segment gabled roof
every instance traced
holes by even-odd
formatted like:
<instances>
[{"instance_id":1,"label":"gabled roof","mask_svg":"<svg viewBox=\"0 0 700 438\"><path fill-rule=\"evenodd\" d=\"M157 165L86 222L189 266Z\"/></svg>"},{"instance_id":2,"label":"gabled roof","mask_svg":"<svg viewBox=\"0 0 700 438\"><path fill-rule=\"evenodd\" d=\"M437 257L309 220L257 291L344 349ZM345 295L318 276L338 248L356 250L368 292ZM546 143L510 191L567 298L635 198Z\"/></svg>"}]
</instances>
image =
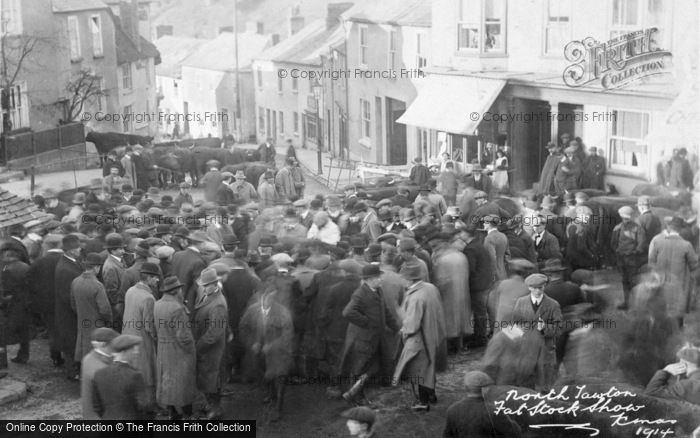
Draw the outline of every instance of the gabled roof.
<instances>
[{"instance_id":1,"label":"gabled roof","mask_svg":"<svg viewBox=\"0 0 700 438\"><path fill-rule=\"evenodd\" d=\"M109 7L101 0L52 0L52 11L55 13L64 13L82 11L101 9L105 9Z\"/></svg>"},{"instance_id":2,"label":"gabled roof","mask_svg":"<svg viewBox=\"0 0 700 438\"><path fill-rule=\"evenodd\" d=\"M209 40L171 36L167 35L160 38L154 43L161 55L163 61L156 69L156 75L177 78L181 77L181 70L182 64L187 57L191 55Z\"/></svg>"},{"instance_id":3,"label":"gabled roof","mask_svg":"<svg viewBox=\"0 0 700 438\"><path fill-rule=\"evenodd\" d=\"M369 3L358 11L354 9L343 15L347 20L355 21L404 26L429 27L432 25L431 16L432 0L383 0Z\"/></svg>"},{"instance_id":4,"label":"gabled roof","mask_svg":"<svg viewBox=\"0 0 700 438\"><path fill-rule=\"evenodd\" d=\"M47 215L40 211L32 201L20 197L4 189L0 188L0 228L3 228L18 224L24 224L32 220L41 218Z\"/></svg>"},{"instance_id":5,"label":"gabled roof","mask_svg":"<svg viewBox=\"0 0 700 438\"><path fill-rule=\"evenodd\" d=\"M236 65L235 54L235 37L234 33L228 32L223 32L218 37L203 44L191 55L185 59L181 66L187 66L210 70L221 71L235 71ZM239 70L245 70L250 68L253 59L259 55L270 43L270 36L253 33L238 33L238 48Z\"/></svg>"},{"instance_id":6,"label":"gabled roof","mask_svg":"<svg viewBox=\"0 0 700 438\"><path fill-rule=\"evenodd\" d=\"M139 35L141 49L139 49L133 40L122 27L120 18L111 13L115 26L115 42L117 58L117 64L120 65L129 62L134 62L149 58L155 58L155 65L159 64L161 60L160 54L157 48L150 42Z\"/></svg>"}]
</instances>

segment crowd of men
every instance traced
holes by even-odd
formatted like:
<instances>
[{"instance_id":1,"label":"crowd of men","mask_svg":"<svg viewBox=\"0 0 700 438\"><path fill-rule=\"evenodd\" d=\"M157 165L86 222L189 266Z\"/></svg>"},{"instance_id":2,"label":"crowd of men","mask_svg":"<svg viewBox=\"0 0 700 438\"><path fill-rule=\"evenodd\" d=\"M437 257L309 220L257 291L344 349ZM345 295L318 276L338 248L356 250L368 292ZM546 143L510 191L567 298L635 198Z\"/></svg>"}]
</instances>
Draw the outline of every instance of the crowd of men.
<instances>
[{"instance_id":1,"label":"crowd of men","mask_svg":"<svg viewBox=\"0 0 700 438\"><path fill-rule=\"evenodd\" d=\"M326 383L328 396L342 398L355 405L371 405L364 388L409 383L417 389L412 410L427 412L436 401L436 373L445 369L448 356L469 348L486 347L478 370L466 375L467 398L449 409L445 435L465 437L484 428L507 428L514 437L519 427L505 416L491 418L480 391L489 384L515 385L545 392L562 380L583 382L603 376L645 386L650 394L700 404L700 318L695 314L697 242L681 234L685 221L675 216L664 223L650 212L650 198L639 197L637 211L623 206L611 243L622 275L623 302L616 302L618 287L607 283L589 233L592 211L582 205L587 195L566 190L562 206L555 197L520 199L517 214L506 214L493 191L483 191L476 172L459 194L433 178L425 181L414 201L404 186L391 198L374 201L352 184L342 194L304 198L291 173L266 171L257 190L240 174L221 173L214 162L204 180L204 199L194 201L185 183L175 199L154 189L134 191L127 185L110 189L108 198L98 190L76 194L70 207L49 193L37 202L54 219L14 226L0 248L4 345L20 344L14 363L28 363L32 324L43 326L49 338L50 358L71 380L80 381L84 417L89 419L178 418L191 417L198 394L204 395L201 416L221 418L221 387L227 382L261 383L278 419L288 384L315 378ZM626 323L611 332L597 324L613 315ZM349 419L374 419L361 409ZM291 156L285 166L295 166Z\"/></svg>"}]
</instances>

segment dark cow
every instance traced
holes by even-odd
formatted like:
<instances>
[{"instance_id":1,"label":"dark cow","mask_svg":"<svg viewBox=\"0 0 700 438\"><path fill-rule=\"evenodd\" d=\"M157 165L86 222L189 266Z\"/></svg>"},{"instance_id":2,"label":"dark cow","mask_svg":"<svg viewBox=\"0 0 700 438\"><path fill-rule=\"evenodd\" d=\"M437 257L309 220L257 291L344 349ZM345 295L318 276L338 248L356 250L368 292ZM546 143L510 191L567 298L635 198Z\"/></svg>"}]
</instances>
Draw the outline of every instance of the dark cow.
<instances>
[{"instance_id":1,"label":"dark cow","mask_svg":"<svg viewBox=\"0 0 700 438\"><path fill-rule=\"evenodd\" d=\"M100 166L102 166L107 153L112 150L121 146L134 145L139 144L144 146L150 144L153 140L153 136L143 136L113 132L93 132L95 131L87 133L85 140L94 144L100 157Z\"/></svg>"},{"instance_id":2,"label":"dark cow","mask_svg":"<svg viewBox=\"0 0 700 438\"><path fill-rule=\"evenodd\" d=\"M193 146L198 147L221 148L222 144L221 138L217 137L208 137L204 138L190 139L181 140L178 145L179 147L188 148Z\"/></svg>"},{"instance_id":3,"label":"dark cow","mask_svg":"<svg viewBox=\"0 0 700 438\"><path fill-rule=\"evenodd\" d=\"M246 177L246 181L253 185L253 187L257 190L260 177L268 168L266 163L260 162L246 162L238 164L224 166L221 171L230 172L234 174L238 171L242 169Z\"/></svg>"}]
</instances>

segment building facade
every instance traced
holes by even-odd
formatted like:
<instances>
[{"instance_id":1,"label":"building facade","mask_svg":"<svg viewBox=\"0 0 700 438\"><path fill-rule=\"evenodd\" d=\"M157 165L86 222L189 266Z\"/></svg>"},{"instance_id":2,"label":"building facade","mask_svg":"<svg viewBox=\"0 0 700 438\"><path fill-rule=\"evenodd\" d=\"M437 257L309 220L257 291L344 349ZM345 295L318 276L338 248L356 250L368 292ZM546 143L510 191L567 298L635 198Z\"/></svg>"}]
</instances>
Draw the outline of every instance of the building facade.
<instances>
[{"instance_id":1,"label":"building facade","mask_svg":"<svg viewBox=\"0 0 700 438\"><path fill-rule=\"evenodd\" d=\"M506 147L512 162L511 185L514 190L530 189L537 180L546 156L545 143L557 141L564 132L582 139L586 147L596 146L607 161L607 182L628 194L635 185L653 180L658 159L667 149L690 145L654 143L649 140L664 124L666 112L680 93L697 75L697 38L689 36L684 29L697 29L698 11L695 1L628 0L596 1L584 3L567 0L434 0L432 12L432 64L418 97L402 119L408 130L424 138L420 146L421 155L434 158L445 152L465 163L470 163L488 143ZM580 49L581 58L575 59L575 47Z\"/></svg>"}]
</instances>

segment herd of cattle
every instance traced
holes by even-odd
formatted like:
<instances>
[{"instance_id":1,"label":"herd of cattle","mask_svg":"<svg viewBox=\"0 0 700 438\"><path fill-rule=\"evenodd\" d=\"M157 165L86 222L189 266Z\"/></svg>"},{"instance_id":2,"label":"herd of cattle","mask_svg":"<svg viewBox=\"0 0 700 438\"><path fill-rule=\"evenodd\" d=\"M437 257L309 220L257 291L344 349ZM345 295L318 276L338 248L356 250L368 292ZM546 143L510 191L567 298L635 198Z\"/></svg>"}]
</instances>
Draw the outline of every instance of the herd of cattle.
<instances>
[{"instance_id":1,"label":"herd of cattle","mask_svg":"<svg viewBox=\"0 0 700 438\"><path fill-rule=\"evenodd\" d=\"M211 137L159 143L153 143L154 137L115 133L109 133L89 132L86 137L86 141L94 144L101 160L110 152L114 152L120 159L125 153L127 147L139 145L144 147L141 153L150 155L151 160L159 169L162 173L160 180L166 182L170 181L179 183L185 179L185 175L189 174L194 186L198 184L200 178L207 172L206 163L211 160L217 160L225 167L220 170L234 172L240 170L245 172L247 180L257 189L258 178L267 170L268 164L260 162L260 155L257 150L232 147L232 144L217 137Z\"/></svg>"}]
</instances>

